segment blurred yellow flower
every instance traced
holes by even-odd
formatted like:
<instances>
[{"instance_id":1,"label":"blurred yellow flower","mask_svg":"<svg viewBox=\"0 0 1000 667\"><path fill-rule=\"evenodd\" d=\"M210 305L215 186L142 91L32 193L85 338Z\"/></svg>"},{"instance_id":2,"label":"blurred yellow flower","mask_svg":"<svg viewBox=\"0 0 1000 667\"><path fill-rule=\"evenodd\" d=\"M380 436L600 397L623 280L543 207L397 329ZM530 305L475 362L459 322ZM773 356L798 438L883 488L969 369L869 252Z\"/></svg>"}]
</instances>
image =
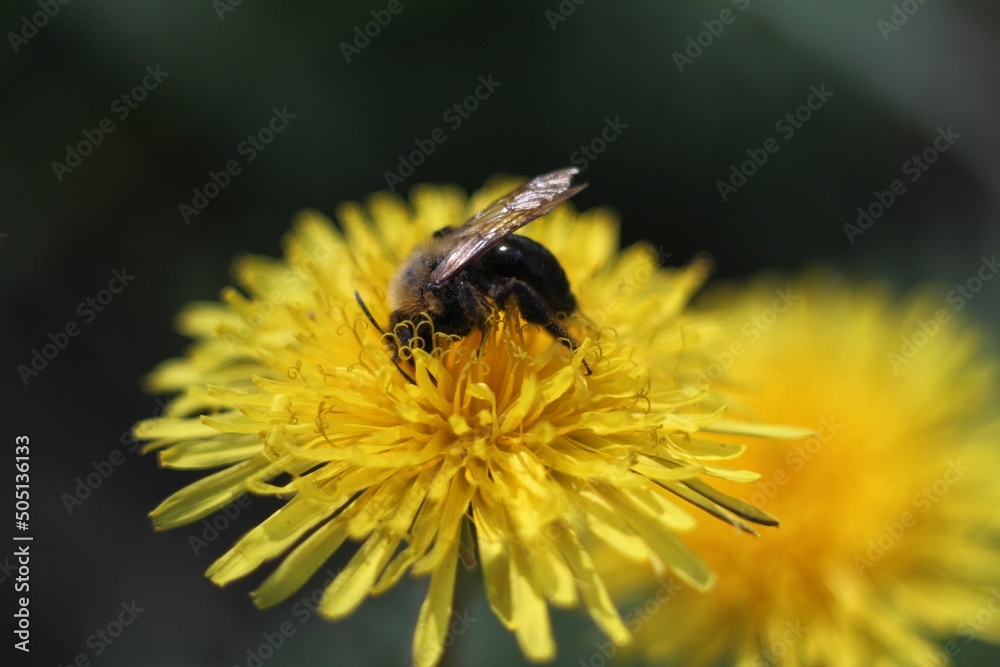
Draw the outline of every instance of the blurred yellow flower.
<instances>
[{"instance_id":1,"label":"blurred yellow flower","mask_svg":"<svg viewBox=\"0 0 1000 667\"><path fill-rule=\"evenodd\" d=\"M242 538L207 570L211 580L223 586L274 559L284 558L252 596L257 606L272 606L291 596L345 542L360 543L353 558L325 590L318 611L334 620L352 612L367 596L388 590L406 573L430 576L430 586L417 621L413 650L416 666L433 665L440 658L451 618L457 562L480 562L490 606L531 660L546 661L556 654L547 606L583 606L615 645L629 642L629 634L583 544L594 537L663 574L669 571L701 591L714 581L710 571L674 534L693 525L693 518L669 498L679 497L749 530L743 519L773 524L770 516L708 487L703 477L753 482L754 474L717 465L743 449L705 439L700 433L741 431L714 409L696 409L704 393L693 386L698 351L720 331L710 318L686 318L685 305L708 271L704 260L679 270L663 270L653 249L638 245L618 254L616 221L606 210L576 214L567 204L523 230L550 249L565 267L583 314L567 321L581 347L573 354L536 327L523 325L514 311L502 315L487 335L443 342L431 353L414 349L413 384L398 371L381 336L367 321L353 295L358 289L378 322L389 321L385 295L390 278L411 249L441 227L457 225L514 184L507 180L467 199L453 188L415 188L409 204L388 195L374 195L365 207L347 203L338 213L340 231L316 213L303 214L287 239L284 261L249 256L236 264L236 275L246 294L227 288L220 303L194 303L179 316L179 329L196 340L184 358L163 362L150 376L151 390L179 393L163 417L142 422L135 430L168 468L224 468L169 497L150 514L157 529L171 528L201 519L247 492L289 499L286 505Z\"/></svg>"},{"instance_id":2,"label":"blurred yellow flower","mask_svg":"<svg viewBox=\"0 0 1000 667\"><path fill-rule=\"evenodd\" d=\"M763 475L748 495L751 502L781 517L781 526L755 539L736 539L723 525L700 525L686 540L719 575L718 585L706 595L681 590L637 635L637 649L650 660L685 665L910 665L928 667L948 664L972 639L1000 640L1000 430L996 362L983 354L977 335L962 323L941 294L926 290L903 304L894 304L883 289L874 285L853 286L819 271L789 284L774 278L758 280L749 287L718 292L708 305L732 310L732 335L706 371L716 390L740 413L751 419L779 419L812 427L817 435L794 443L770 443L749 449L741 462Z\"/></svg>"}]
</instances>

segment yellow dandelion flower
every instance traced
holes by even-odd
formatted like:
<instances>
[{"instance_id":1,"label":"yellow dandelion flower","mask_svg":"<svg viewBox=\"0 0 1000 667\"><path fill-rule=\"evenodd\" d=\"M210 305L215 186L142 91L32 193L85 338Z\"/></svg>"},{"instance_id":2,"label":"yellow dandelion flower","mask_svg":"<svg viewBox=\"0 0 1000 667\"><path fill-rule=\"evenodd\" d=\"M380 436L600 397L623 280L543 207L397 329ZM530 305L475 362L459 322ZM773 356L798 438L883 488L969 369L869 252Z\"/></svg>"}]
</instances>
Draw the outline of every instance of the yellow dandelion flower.
<instances>
[{"instance_id":1,"label":"yellow dandelion flower","mask_svg":"<svg viewBox=\"0 0 1000 667\"><path fill-rule=\"evenodd\" d=\"M710 318L687 318L684 305L706 275L704 260L678 270L660 269L654 250L642 245L617 253L617 224L607 210L576 213L566 204L523 230L547 247L565 268L582 313L565 321L580 347L572 352L539 327L524 325L515 308L498 316L486 334L441 341L431 350L414 349L396 368L384 338L369 323L354 296L357 289L378 323L389 322L386 296L392 275L414 247L442 227L458 225L512 185L500 181L468 200L455 188L415 187L409 203L387 194L374 195L365 207L348 203L338 210L339 229L315 212L301 215L287 239L285 260L245 257L234 268L244 292L227 288L218 303L194 303L179 315L179 330L196 340L183 358L165 361L150 375L151 390L178 393L163 416L140 423L135 430L168 468L223 468L171 496L150 514L157 529L198 521L246 492L288 499L286 504L213 563L206 574L218 585L228 584L272 560L283 559L252 596L258 607L272 606L291 596L336 551L353 541L357 553L324 591L318 611L332 620L349 614L369 596L388 590L406 573L431 579L412 642L416 665L433 665L440 657L451 614L458 560L480 563L489 604L532 661L550 660L556 653L547 606L583 606L612 641L622 645L631 639L584 544L596 537L660 573L671 572L701 591L711 585L714 576L675 534L695 523L691 514L655 490L664 489L745 529L743 519L773 524L770 515L711 489L704 477L753 482L754 474L717 465L743 449L706 440L701 432L740 430L715 410L695 407L704 394L691 384L698 350L719 331Z\"/></svg>"},{"instance_id":2,"label":"yellow dandelion flower","mask_svg":"<svg viewBox=\"0 0 1000 667\"><path fill-rule=\"evenodd\" d=\"M1000 475L997 366L940 292L928 290L902 304L893 304L885 289L874 285L853 286L820 271L790 283L771 278L717 295L712 306L732 309L735 324L730 342L717 352L708 375L721 378L714 386L737 410L754 419L780 419L812 427L817 435L797 442L755 446L740 461L763 475L748 495L750 501L781 517L781 527L756 539L734 540L732 531L716 525L700 525L686 540L721 577L716 587L704 596L681 591L640 632L635 646L651 659L689 666L720 664L753 665L911 665L925 667L945 665L973 639L1000 640Z\"/></svg>"}]
</instances>

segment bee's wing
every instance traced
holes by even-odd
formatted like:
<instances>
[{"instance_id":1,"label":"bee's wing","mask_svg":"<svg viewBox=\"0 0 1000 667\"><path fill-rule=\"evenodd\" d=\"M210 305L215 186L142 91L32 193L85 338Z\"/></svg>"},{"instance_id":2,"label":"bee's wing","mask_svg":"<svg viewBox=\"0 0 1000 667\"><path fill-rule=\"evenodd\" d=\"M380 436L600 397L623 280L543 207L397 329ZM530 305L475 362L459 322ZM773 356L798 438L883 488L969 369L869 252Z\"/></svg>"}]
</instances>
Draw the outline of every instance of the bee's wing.
<instances>
[{"instance_id":1,"label":"bee's wing","mask_svg":"<svg viewBox=\"0 0 1000 667\"><path fill-rule=\"evenodd\" d=\"M504 238L535 219L544 215L585 188L586 184L571 187L571 179L580 171L574 167L561 169L539 176L500 198L475 215L450 235L455 243L431 274L429 280L430 284L440 284L495 246Z\"/></svg>"}]
</instances>

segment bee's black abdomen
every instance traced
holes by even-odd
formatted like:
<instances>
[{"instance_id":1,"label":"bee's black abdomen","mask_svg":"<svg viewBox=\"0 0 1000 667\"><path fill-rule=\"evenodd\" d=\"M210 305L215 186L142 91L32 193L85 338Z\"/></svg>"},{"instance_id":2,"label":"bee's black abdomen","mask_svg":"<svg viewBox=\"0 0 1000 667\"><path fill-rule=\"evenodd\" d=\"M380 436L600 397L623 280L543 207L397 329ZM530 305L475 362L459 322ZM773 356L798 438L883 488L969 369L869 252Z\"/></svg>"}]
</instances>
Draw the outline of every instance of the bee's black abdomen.
<instances>
[{"instance_id":1,"label":"bee's black abdomen","mask_svg":"<svg viewBox=\"0 0 1000 667\"><path fill-rule=\"evenodd\" d=\"M527 284L540 296L544 299L554 313L572 314L576 309L576 300L572 293L564 270L552 253L541 244L527 237L512 234L508 236L499 244L484 255L479 261L478 270L470 271L472 275L479 275L489 279L491 275L502 278L514 278Z\"/></svg>"}]
</instances>

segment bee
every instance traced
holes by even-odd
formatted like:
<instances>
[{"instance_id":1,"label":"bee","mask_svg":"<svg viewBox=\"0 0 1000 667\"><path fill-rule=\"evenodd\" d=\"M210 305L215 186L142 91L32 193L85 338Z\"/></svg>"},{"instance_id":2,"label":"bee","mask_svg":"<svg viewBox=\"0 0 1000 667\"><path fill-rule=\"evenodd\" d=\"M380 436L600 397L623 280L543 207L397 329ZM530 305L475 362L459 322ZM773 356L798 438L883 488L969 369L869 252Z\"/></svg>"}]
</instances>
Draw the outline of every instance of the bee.
<instances>
[{"instance_id":1,"label":"bee","mask_svg":"<svg viewBox=\"0 0 1000 667\"><path fill-rule=\"evenodd\" d=\"M498 199L458 227L447 227L437 230L427 242L413 251L403 262L391 280L389 287L390 314L389 328L396 335L389 338L395 364L408 380L413 381L399 366L400 349L415 347L431 351L435 332L464 338L477 328L485 337L495 312L514 306L526 322L540 326L572 352L579 345L560 320L576 312L577 304L564 270L552 253L540 243L514 232L547 213L585 188L587 184L571 185L572 178L580 171L576 168L565 168L538 176ZM356 291L355 297L371 323L384 333Z\"/></svg>"}]
</instances>

